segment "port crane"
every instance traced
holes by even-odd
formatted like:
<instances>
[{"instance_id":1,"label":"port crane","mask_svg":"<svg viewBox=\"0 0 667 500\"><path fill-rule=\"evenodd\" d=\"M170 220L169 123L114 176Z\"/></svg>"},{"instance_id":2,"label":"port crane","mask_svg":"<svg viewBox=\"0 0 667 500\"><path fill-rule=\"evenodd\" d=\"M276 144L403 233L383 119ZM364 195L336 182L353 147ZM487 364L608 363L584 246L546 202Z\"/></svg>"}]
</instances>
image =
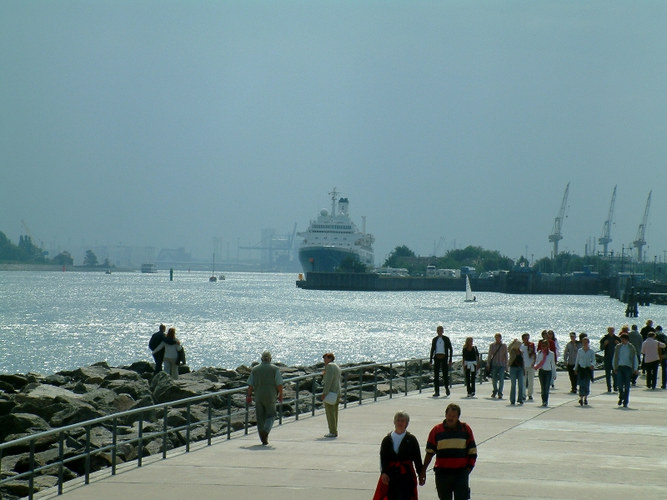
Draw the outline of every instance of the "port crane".
<instances>
[{"instance_id":1,"label":"port crane","mask_svg":"<svg viewBox=\"0 0 667 500\"><path fill-rule=\"evenodd\" d=\"M651 190L648 195L644 213L642 221L638 228L636 239L633 241L633 245L637 250L637 256L638 262L643 262L643 248L646 244L645 235L650 205L651 200L652 190Z\"/></svg>"},{"instance_id":2,"label":"port crane","mask_svg":"<svg viewBox=\"0 0 667 500\"><path fill-rule=\"evenodd\" d=\"M569 191L569 187L570 183L568 182L565 189L560 210L554 222L552 233L548 236L549 241L553 243L553 253L552 257L555 258L558 254L558 243L563 237L561 231L566 208L568 195Z\"/></svg>"},{"instance_id":3,"label":"port crane","mask_svg":"<svg viewBox=\"0 0 667 500\"><path fill-rule=\"evenodd\" d=\"M606 220L603 225L602 236L598 239L598 243L603 246L603 256L608 256L608 244L612 241L611 234L611 229L613 217L616 196L617 190L617 186L614 186L613 192L609 209L608 216Z\"/></svg>"}]
</instances>

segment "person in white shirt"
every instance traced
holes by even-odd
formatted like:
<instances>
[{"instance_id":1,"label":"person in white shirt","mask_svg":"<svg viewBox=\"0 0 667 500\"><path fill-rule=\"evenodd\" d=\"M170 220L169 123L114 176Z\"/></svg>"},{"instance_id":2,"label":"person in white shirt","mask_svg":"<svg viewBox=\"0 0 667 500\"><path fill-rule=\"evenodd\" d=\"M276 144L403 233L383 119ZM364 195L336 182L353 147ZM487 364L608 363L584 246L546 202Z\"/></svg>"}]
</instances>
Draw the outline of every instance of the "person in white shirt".
<instances>
[{"instance_id":1,"label":"person in white shirt","mask_svg":"<svg viewBox=\"0 0 667 500\"><path fill-rule=\"evenodd\" d=\"M522 336L522 341L521 350L524 363L526 383L526 393L528 400L533 400L534 383L535 375L535 369L533 368L536 358L535 346L534 343L530 342L530 337L529 333L524 333Z\"/></svg>"},{"instance_id":2,"label":"person in white shirt","mask_svg":"<svg viewBox=\"0 0 667 500\"><path fill-rule=\"evenodd\" d=\"M581 338L582 347L578 350L575 361L575 372L577 375L577 381L579 389L579 403L581 406L588 405L587 397L590 393L590 383L594 376L595 358L595 353L590 348L590 341L587 336Z\"/></svg>"},{"instance_id":3,"label":"person in white shirt","mask_svg":"<svg viewBox=\"0 0 667 500\"><path fill-rule=\"evenodd\" d=\"M536 356L536 361L533 368L538 371L538 375L540 382L541 390L542 406L547 408L550 388L552 381L556 379L556 369L555 356L554 352L549 350L549 343L546 339L539 342L539 349Z\"/></svg>"},{"instance_id":4,"label":"person in white shirt","mask_svg":"<svg viewBox=\"0 0 667 500\"><path fill-rule=\"evenodd\" d=\"M644 356L644 363L646 374L647 387L650 389L656 389L657 381L657 371L661 360L660 349L665 349L665 344L656 340L655 332L651 331L647 334L647 339L642 343L641 352Z\"/></svg>"}]
</instances>

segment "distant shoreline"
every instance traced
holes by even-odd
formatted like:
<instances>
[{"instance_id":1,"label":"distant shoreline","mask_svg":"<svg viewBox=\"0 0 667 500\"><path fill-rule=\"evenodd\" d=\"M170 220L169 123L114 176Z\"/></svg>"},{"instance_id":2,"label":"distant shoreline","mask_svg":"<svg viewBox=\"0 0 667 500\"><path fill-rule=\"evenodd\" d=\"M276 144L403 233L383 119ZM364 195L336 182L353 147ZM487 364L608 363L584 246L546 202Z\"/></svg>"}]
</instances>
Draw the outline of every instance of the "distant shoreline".
<instances>
[{"instance_id":1,"label":"distant shoreline","mask_svg":"<svg viewBox=\"0 0 667 500\"><path fill-rule=\"evenodd\" d=\"M63 266L51 264L31 264L9 263L0 263L0 271L35 271L54 272L98 272L105 273L108 268L104 267L76 266L67 266L64 271L63 270ZM141 272L137 267L137 269L128 267L111 267L111 272Z\"/></svg>"}]
</instances>

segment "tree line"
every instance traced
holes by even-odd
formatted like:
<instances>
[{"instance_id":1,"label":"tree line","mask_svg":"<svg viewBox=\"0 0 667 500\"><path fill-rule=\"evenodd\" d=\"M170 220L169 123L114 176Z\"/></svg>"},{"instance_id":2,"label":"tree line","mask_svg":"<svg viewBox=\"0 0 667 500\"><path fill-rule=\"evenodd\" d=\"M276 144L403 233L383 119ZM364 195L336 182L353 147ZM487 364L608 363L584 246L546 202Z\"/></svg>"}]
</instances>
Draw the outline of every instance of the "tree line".
<instances>
[{"instance_id":1,"label":"tree line","mask_svg":"<svg viewBox=\"0 0 667 500\"><path fill-rule=\"evenodd\" d=\"M30 236L24 235L20 235L18 244L14 244L4 233L0 231L0 263L25 264L36 264L66 266L74 266L74 260L69 251L63 251L52 258L48 258L48 252L35 244ZM111 267L107 258L100 264L98 258L92 250L87 250L83 262L83 266L90 267Z\"/></svg>"},{"instance_id":2,"label":"tree line","mask_svg":"<svg viewBox=\"0 0 667 500\"><path fill-rule=\"evenodd\" d=\"M546 257L530 262L524 255L515 260L494 250L487 250L478 246L468 246L462 249L449 250L442 256L418 256L407 246L399 245L389 255L381 267L402 268L407 269L409 274L414 276L425 275L427 266L433 265L438 269L460 269L464 267L474 267L477 274L501 270L506 271L547 273L552 274L571 274L577 272L597 273L602 278L613 276L620 272L642 273L648 278L662 282L667 281L667 267L664 262L635 262L627 255L604 256L598 255L581 256L567 252L560 253L554 258ZM354 265L341 266L341 270L352 272L362 272L364 266L357 261Z\"/></svg>"}]
</instances>

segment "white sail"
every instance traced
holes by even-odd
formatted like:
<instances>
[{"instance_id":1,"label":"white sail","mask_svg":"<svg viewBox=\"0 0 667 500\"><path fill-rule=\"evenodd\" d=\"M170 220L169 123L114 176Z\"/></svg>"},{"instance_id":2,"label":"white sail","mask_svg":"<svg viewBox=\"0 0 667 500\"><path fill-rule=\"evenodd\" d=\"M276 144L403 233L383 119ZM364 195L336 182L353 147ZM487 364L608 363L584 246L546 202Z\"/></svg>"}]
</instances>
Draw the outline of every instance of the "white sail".
<instances>
[{"instance_id":1,"label":"white sail","mask_svg":"<svg viewBox=\"0 0 667 500\"><path fill-rule=\"evenodd\" d=\"M474 302L476 298L472 295L471 287L469 277L470 276L466 275L466 293L465 302Z\"/></svg>"}]
</instances>

